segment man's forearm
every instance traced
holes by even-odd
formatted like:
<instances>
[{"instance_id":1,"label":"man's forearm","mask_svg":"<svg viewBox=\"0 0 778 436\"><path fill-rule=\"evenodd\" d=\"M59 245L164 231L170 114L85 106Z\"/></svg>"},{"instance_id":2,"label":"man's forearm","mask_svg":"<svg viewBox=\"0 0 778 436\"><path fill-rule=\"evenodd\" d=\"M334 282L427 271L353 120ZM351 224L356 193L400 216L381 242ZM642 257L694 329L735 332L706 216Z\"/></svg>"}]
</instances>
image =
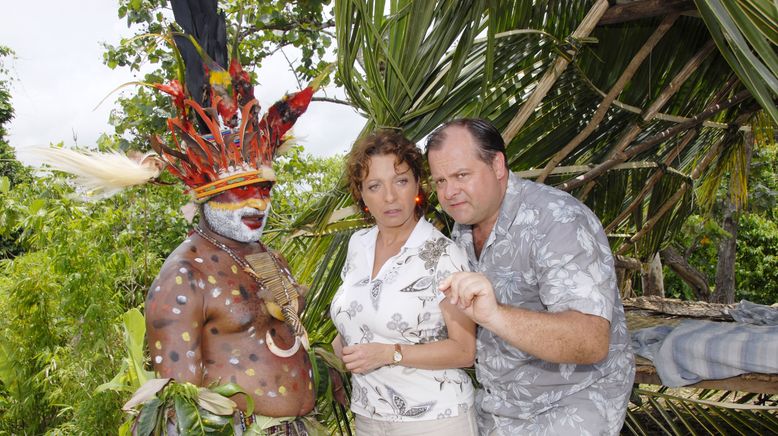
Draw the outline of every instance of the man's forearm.
<instances>
[{"instance_id":1,"label":"man's forearm","mask_svg":"<svg viewBox=\"0 0 778 436\"><path fill-rule=\"evenodd\" d=\"M533 311L506 305L499 305L496 313L481 326L491 331L516 348L543 360L556 363L593 364L607 357L609 338L609 322L603 318L571 310L555 313Z\"/></svg>"}]
</instances>

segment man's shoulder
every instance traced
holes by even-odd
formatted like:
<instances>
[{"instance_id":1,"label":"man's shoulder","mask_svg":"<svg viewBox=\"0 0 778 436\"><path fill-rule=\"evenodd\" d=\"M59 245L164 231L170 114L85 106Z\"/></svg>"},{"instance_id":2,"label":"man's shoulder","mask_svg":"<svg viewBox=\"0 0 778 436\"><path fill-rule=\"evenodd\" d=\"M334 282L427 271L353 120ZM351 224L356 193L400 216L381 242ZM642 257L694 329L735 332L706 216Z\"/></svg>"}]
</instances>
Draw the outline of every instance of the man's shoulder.
<instances>
[{"instance_id":1,"label":"man's shoulder","mask_svg":"<svg viewBox=\"0 0 778 436\"><path fill-rule=\"evenodd\" d=\"M537 224L542 225L548 225L553 226L561 224L577 222L592 225L600 221L588 206L567 192L550 186L514 176L512 186L513 190L511 200L519 203L518 213L520 216L523 211L530 210L536 211L538 215Z\"/></svg>"},{"instance_id":2,"label":"man's shoulder","mask_svg":"<svg viewBox=\"0 0 778 436\"><path fill-rule=\"evenodd\" d=\"M204 241L193 236L187 236L187 238L178 245L167 257L160 270L160 274L172 269L177 270L187 266L189 270L195 271L199 270L201 265L205 263L205 259L209 258L212 254L211 246Z\"/></svg>"},{"instance_id":3,"label":"man's shoulder","mask_svg":"<svg viewBox=\"0 0 778 436\"><path fill-rule=\"evenodd\" d=\"M545 205L550 201L559 200L573 205L586 207L582 202L567 192L561 190L551 186L530 180L524 179L514 175L513 182L509 188L509 193L513 186L513 194L519 197L522 202L533 204Z\"/></svg>"}]
</instances>

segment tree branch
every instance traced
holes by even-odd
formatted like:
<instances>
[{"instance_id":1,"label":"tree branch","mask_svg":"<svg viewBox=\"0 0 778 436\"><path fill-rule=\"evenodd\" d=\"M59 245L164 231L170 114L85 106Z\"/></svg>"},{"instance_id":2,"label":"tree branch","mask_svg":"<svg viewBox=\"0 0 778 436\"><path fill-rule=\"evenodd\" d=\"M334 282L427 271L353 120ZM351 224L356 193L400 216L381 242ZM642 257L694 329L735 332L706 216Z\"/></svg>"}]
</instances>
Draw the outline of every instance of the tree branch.
<instances>
[{"instance_id":1,"label":"tree branch","mask_svg":"<svg viewBox=\"0 0 778 436\"><path fill-rule=\"evenodd\" d=\"M680 88L683 83L697 70L702 62L709 54L713 52L715 45L713 41L709 40L684 66L680 71L660 93L657 97L641 116L642 123L646 123L651 121L659 111ZM635 122L631 122L627 127L619 140L614 146L607 156L608 160L615 159L620 162L628 159L618 160L624 157L623 151L638 135L642 130L641 123ZM579 197L583 199L587 196L594 184L588 183L586 187L579 193Z\"/></svg>"},{"instance_id":2,"label":"tree branch","mask_svg":"<svg viewBox=\"0 0 778 436\"><path fill-rule=\"evenodd\" d=\"M312 29L321 30L336 26L334 20L327 20L326 22L317 23L312 21L308 22L307 21L297 22L275 22L267 24L249 26L242 29L239 36L242 38L251 34L266 31L289 31L301 27L302 24L306 24L311 25Z\"/></svg>"},{"instance_id":3,"label":"tree branch","mask_svg":"<svg viewBox=\"0 0 778 436\"><path fill-rule=\"evenodd\" d=\"M660 251L663 264L667 266L681 278L685 283L691 287L698 301L707 301L710 294L710 289L708 283L708 278L701 272L689 264L686 258L679 253L672 247L668 247Z\"/></svg>"},{"instance_id":4,"label":"tree branch","mask_svg":"<svg viewBox=\"0 0 778 436\"><path fill-rule=\"evenodd\" d=\"M312 101L317 101L326 102L344 105L356 108L356 106L350 102L349 101L328 97L312 97Z\"/></svg>"}]
</instances>

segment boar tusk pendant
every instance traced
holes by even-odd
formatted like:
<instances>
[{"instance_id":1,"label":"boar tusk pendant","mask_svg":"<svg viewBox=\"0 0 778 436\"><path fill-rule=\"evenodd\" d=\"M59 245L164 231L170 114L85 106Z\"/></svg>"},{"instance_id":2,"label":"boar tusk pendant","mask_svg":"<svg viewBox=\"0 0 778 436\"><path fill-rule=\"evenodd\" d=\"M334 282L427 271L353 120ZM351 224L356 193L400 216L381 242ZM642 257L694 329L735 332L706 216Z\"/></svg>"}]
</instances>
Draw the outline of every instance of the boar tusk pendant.
<instances>
[{"instance_id":1,"label":"boar tusk pendant","mask_svg":"<svg viewBox=\"0 0 778 436\"><path fill-rule=\"evenodd\" d=\"M299 349L301 345L300 337L295 336L295 341L293 345L288 349L284 350L278 347L274 342L271 335L269 329L266 333L266 344L270 352L275 355L279 357L286 358L293 356Z\"/></svg>"}]
</instances>

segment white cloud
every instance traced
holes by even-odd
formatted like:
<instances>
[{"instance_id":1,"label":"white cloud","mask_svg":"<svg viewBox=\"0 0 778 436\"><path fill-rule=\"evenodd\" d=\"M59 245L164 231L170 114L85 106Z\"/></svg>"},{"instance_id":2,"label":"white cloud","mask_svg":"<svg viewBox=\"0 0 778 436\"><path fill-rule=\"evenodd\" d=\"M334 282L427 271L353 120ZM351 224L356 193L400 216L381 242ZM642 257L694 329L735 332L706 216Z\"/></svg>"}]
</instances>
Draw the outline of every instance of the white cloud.
<instances>
[{"instance_id":1,"label":"white cloud","mask_svg":"<svg viewBox=\"0 0 778 436\"><path fill-rule=\"evenodd\" d=\"M119 93L112 95L98 109L92 110L108 93L122 83L139 79L126 68L110 69L102 63L102 48L99 42L118 43L121 37L133 34L124 21L118 18L116 2L101 0L85 0L77 2L48 0L33 3L11 2L5 5L0 21L0 45L8 46L16 52L17 60L11 65L12 73L18 80L11 87L15 116L9 127L9 142L16 147L38 146L63 141L67 144L92 145L102 133L113 133L112 127L108 123L109 114ZM330 103L315 102L296 125L295 133L309 152L316 155L327 155L348 150L365 121L350 108ZM266 61L260 72L256 94L265 109L285 92L295 90L299 87L282 56Z\"/></svg>"}]
</instances>

